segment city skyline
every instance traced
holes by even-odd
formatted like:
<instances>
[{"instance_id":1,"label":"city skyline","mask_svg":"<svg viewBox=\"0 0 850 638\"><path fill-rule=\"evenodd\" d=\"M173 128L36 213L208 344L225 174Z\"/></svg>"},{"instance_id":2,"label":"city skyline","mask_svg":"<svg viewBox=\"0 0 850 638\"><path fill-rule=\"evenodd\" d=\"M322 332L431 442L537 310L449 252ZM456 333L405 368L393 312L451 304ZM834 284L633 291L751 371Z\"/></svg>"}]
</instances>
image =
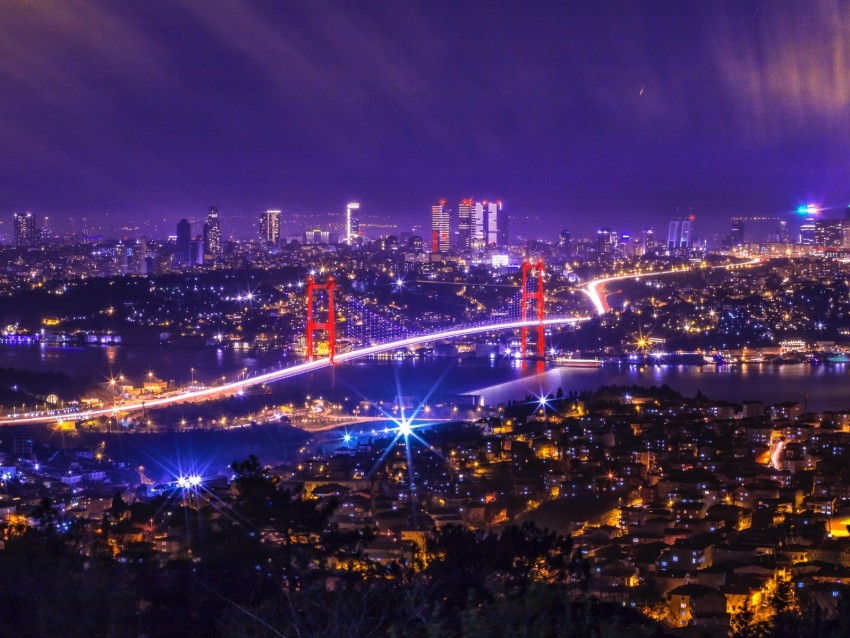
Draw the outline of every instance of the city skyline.
<instances>
[{"instance_id":1,"label":"city skyline","mask_svg":"<svg viewBox=\"0 0 850 638\"><path fill-rule=\"evenodd\" d=\"M366 201L371 215L415 225L435 199L459 200L471 193L498 193L512 213L529 218L528 232L541 233L550 222L585 233L588 218L603 217L613 227L641 215L645 225L661 227L672 217L695 213L698 232L724 232L730 215L788 215L803 201L843 209L850 200L847 159L849 19L838 3L823 2L804 8L792 3L721 3L689 8L666 2L536 6L432 3L404 7L379 3L366 7L329 3L320 11L288 4L221 4L216 12L189 0L163 10L142 3L10 6L0 29L9 52L0 68L6 90L0 100L6 132L2 146L0 213L29 210L56 219L85 216L98 221L108 210L116 220L180 218L215 201L223 213L238 210L253 216L265 209L335 211L347 201ZM469 29L496 44L492 47L475 47ZM476 95L473 106L459 95Z\"/></svg>"}]
</instances>

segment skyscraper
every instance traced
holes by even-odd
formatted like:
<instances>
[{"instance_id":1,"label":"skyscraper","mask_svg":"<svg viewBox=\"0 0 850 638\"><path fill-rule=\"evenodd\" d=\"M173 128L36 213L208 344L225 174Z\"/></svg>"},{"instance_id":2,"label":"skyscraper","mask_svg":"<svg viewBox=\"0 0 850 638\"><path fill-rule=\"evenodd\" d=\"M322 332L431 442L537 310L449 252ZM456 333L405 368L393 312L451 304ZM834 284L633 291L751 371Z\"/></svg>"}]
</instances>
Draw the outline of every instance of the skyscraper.
<instances>
[{"instance_id":1,"label":"skyscraper","mask_svg":"<svg viewBox=\"0 0 850 638\"><path fill-rule=\"evenodd\" d=\"M730 231L730 236L731 244L733 247L745 245L745 220L733 218L731 222Z\"/></svg>"},{"instance_id":2,"label":"skyscraper","mask_svg":"<svg viewBox=\"0 0 850 638\"><path fill-rule=\"evenodd\" d=\"M777 236L778 242L783 244L787 244L791 243L790 238L790 231L788 223L786 220L780 220L778 225L777 232Z\"/></svg>"},{"instance_id":3,"label":"skyscraper","mask_svg":"<svg viewBox=\"0 0 850 638\"><path fill-rule=\"evenodd\" d=\"M450 249L450 210L445 199L442 199L432 206L432 253L447 253Z\"/></svg>"},{"instance_id":4,"label":"skyscraper","mask_svg":"<svg viewBox=\"0 0 850 638\"><path fill-rule=\"evenodd\" d=\"M183 218L178 222L176 230L176 247L175 258L178 264L184 265L190 263L191 233L191 226L187 219Z\"/></svg>"},{"instance_id":5,"label":"skyscraper","mask_svg":"<svg viewBox=\"0 0 850 638\"><path fill-rule=\"evenodd\" d=\"M844 243L844 225L842 220L831 219L829 220L819 220L815 222L815 245L824 248L842 248Z\"/></svg>"},{"instance_id":6,"label":"skyscraper","mask_svg":"<svg viewBox=\"0 0 850 638\"><path fill-rule=\"evenodd\" d=\"M214 207L210 207L206 221L203 228L203 251L205 255L217 255L222 253L222 240L218 210Z\"/></svg>"},{"instance_id":7,"label":"skyscraper","mask_svg":"<svg viewBox=\"0 0 850 638\"><path fill-rule=\"evenodd\" d=\"M265 210L260 217L260 227L259 232L261 240L267 245L272 246L277 246L280 242L280 224L281 210Z\"/></svg>"},{"instance_id":8,"label":"skyscraper","mask_svg":"<svg viewBox=\"0 0 850 638\"><path fill-rule=\"evenodd\" d=\"M508 222L506 213L503 208L501 201L497 200L492 202L485 200L481 202L476 202L472 210L471 229L471 246L480 249L486 245L495 246L505 246L508 242Z\"/></svg>"},{"instance_id":9,"label":"skyscraper","mask_svg":"<svg viewBox=\"0 0 850 638\"><path fill-rule=\"evenodd\" d=\"M357 202L349 202L346 207L346 216L345 243L350 245L356 242L360 232L359 229L359 215L360 204Z\"/></svg>"},{"instance_id":10,"label":"skyscraper","mask_svg":"<svg viewBox=\"0 0 850 638\"><path fill-rule=\"evenodd\" d=\"M691 233L693 220L693 216L684 219L677 217L672 219L669 224L668 229L667 247L668 251L672 251L687 250L691 244Z\"/></svg>"},{"instance_id":11,"label":"skyscraper","mask_svg":"<svg viewBox=\"0 0 850 638\"><path fill-rule=\"evenodd\" d=\"M612 237L616 237L610 228L605 227L597 230L597 251L601 254L611 254L613 251Z\"/></svg>"},{"instance_id":12,"label":"skyscraper","mask_svg":"<svg viewBox=\"0 0 850 638\"><path fill-rule=\"evenodd\" d=\"M815 245L816 239L816 220L812 215L806 217L800 226L800 243L804 245Z\"/></svg>"},{"instance_id":13,"label":"skyscraper","mask_svg":"<svg viewBox=\"0 0 850 638\"><path fill-rule=\"evenodd\" d=\"M14 231L16 247L23 248L36 247L39 242L39 234L36 227L36 219L32 212L26 212L24 213L14 213Z\"/></svg>"},{"instance_id":14,"label":"skyscraper","mask_svg":"<svg viewBox=\"0 0 850 638\"><path fill-rule=\"evenodd\" d=\"M474 205L472 198L467 198L460 201L458 212L458 247L461 251L465 252L469 251L472 246L471 228L472 212Z\"/></svg>"},{"instance_id":15,"label":"skyscraper","mask_svg":"<svg viewBox=\"0 0 850 638\"><path fill-rule=\"evenodd\" d=\"M644 228L642 232L642 244L643 254L645 254L654 251L655 245L654 228Z\"/></svg>"}]
</instances>

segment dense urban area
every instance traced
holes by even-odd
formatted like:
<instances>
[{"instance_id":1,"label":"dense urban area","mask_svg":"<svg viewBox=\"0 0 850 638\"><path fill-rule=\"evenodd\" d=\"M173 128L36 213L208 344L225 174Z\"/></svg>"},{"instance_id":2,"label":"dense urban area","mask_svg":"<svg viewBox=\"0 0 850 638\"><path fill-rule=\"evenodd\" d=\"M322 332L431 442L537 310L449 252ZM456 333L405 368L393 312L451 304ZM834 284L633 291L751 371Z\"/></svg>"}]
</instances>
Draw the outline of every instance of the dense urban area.
<instances>
[{"instance_id":1,"label":"dense urban area","mask_svg":"<svg viewBox=\"0 0 850 638\"><path fill-rule=\"evenodd\" d=\"M850 630L850 398L845 411L812 411L800 396L777 402L681 394L669 387L607 386L590 391L567 387L493 404L445 389L434 395L314 396L296 387L259 384L233 395L144 409L145 401L228 385L203 369L141 375L0 369L0 404L8 423L0 432L1 575L18 586L0 591L0 623L15 635L380 636L617 636L621 635L842 636ZM114 238L50 231L30 213L14 215L13 244L0 248L0 321L4 348L186 348L277 353L280 367L454 326L529 318L533 352L526 353L520 330L495 331L403 348L381 355L389 360L484 360L494 366L642 368L656 366L843 366L850 362L850 223L822 218L814 206L802 207L799 235L792 238L787 221L770 218L764 235L753 240L743 218L734 218L728 235L706 241L693 236L694 217L673 218L664 241L647 228L632 236L603 227L590 239L562 231L550 241L509 242L507 216L500 202L461 201L455 208L441 200L431 210L431 232L388 234L361 228L359 204L350 203L334 227L284 235L280 210L261 213L255 238L224 238L218 209L211 208L202 225L181 219L172 238ZM199 448L213 436L235 442L227 465L140 466L121 441L195 436ZM576 317L576 324L542 328L544 316ZM56 414L49 425L19 425L15 419ZM244 446L272 433L286 444Z\"/></svg>"}]
</instances>

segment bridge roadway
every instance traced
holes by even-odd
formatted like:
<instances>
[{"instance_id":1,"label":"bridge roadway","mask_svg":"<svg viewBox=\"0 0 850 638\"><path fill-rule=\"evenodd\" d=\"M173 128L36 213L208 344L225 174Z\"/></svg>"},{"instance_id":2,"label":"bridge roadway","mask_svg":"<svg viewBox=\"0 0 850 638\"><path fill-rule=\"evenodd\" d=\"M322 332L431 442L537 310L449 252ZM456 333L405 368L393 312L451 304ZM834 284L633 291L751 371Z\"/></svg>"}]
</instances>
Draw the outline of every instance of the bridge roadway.
<instances>
[{"instance_id":1,"label":"bridge roadway","mask_svg":"<svg viewBox=\"0 0 850 638\"><path fill-rule=\"evenodd\" d=\"M145 400L135 401L111 407L67 413L42 414L30 416L0 417L0 425L55 423L59 421L76 421L105 416L113 416L118 413L139 411L144 409L157 408L179 403L203 401L233 395L250 387L279 381L325 368L331 365L329 358L323 358L251 377L226 383L222 385ZM535 320L487 324L446 330L427 335L420 335L337 354L334 361L340 363L434 341L457 338L483 333L517 329L537 326L539 322ZM589 317L548 318L543 322L545 326L573 325L591 318Z\"/></svg>"}]
</instances>

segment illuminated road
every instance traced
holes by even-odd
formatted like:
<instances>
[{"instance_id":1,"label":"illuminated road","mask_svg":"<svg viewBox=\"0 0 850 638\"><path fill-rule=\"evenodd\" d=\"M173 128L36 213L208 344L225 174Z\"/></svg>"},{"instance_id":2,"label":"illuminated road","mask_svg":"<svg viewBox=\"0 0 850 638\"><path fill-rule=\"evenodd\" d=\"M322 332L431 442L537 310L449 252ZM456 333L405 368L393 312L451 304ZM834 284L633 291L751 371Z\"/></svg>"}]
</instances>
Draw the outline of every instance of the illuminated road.
<instances>
[{"instance_id":1,"label":"illuminated road","mask_svg":"<svg viewBox=\"0 0 850 638\"><path fill-rule=\"evenodd\" d=\"M632 273L602 278L593 280L580 289L590 298L598 315L602 315L609 311L610 307L607 302L607 296L602 293L606 285L613 282L634 279L641 277L654 277L666 275L680 274L702 269L702 265L655 272L651 271ZM710 269L730 269L753 266L763 262L759 257L746 262L707 267Z\"/></svg>"},{"instance_id":2,"label":"illuminated road","mask_svg":"<svg viewBox=\"0 0 850 638\"><path fill-rule=\"evenodd\" d=\"M116 407L102 408L71 413L8 417L0 419L0 425L55 423L59 421L77 421L103 416L112 416L118 413L139 411L144 409L157 408L180 403L204 401L236 394L250 387L280 381L331 366L329 358L323 358L213 387L179 393L167 396L129 402ZM455 339L482 333L502 331L537 326L536 320L487 324L478 326L451 329L427 335L420 335L337 354L334 360L339 363L440 340ZM588 317L544 319L544 326L572 325L590 319Z\"/></svg>"}]
</instances>

